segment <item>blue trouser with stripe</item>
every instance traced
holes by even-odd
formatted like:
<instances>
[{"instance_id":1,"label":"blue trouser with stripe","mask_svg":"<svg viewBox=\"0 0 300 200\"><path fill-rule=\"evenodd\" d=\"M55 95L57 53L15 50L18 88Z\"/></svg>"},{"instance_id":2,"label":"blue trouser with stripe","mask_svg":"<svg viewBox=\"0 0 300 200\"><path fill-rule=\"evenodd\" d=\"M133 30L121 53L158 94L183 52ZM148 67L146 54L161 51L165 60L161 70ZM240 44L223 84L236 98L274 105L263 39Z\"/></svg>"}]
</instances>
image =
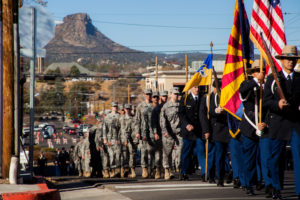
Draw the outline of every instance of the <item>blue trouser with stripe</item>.
<instances>
[{"instance_id":1,"label":"blue trouser with stripe","mask_svg":"<svg viewBox=\"0 0 300 200\"><path fill-rule=\"evenodd\" d=\"M194 149L194 155L196 155L198 162L201 168L201 175L205 175L206 158L205 149L206 141L199 138L197 138L196 141L196 145ZM210 142L209 141L208 148L208 163L207 165L208 177L213 178L215 177L214 165L215 157L214 158L215 152L215 144Z\"/></svg>"},{"instance_id":2,"label":"blue trouser with stripe","mask_svg":"<svg viewBox=\"0 0 300 200\"><path fill-rule=\"evenodd\" d=\"M296 188L296 194L299 195L300 195L300 137L297 133L295 129L293 129L292 134L291 142L291 147L293 159L294 167L294 177Z\"/></svg>"},{"instance_id":3,"label":"blue trouser with stripe","mask_svg":"<svg viewBox=\"0 0 300 200\"><path fill-rule=\"evenodd\" d=\"M286 141L281 140L271 139L270 142L270 149L271 157L268 164L270 171L272 186L274 188L277 190L281 190L282 189L281 178L282 178L281 175L283 168L281 167L283 162L282 161L284 160L283 155L285 151Z\"/></svg>"},{"instance_id":4,"label":"blue trouser with stripe","mask_svg":"<svg viewBox=\"0 0 300 200\"><path fill-rule=\"evenodd\" d=\"M261 138L259 141L260 155L260 159L262 174L264 181L266 186L271 185L270 168L269 170L268 162L270 161L271 157L270 139L271 138Z\"/></svg>"},{"instance_id":5,"label":"blue trouser with stripe","mask_svg":"<svg viewBox=\"0 0 300 200\"><path fill-rule=\"evenodd\" d=\"M223 143L216 141L215 142L215 150L216 168L216 172L218 180L224 180L225 172L225 160L227 149L228 144L227 143Z\"/></svg>"},{"instance_id":6,"label":"blue trouser with stripe","mask_svg":"<svg viewBox=\"0 0 300 200\"><path fill-rule=\"evenodd\" d=\"M245 184L243 170L243 157L242 148L242 144L239 140L231 138L229 144L231 160L232 167L233 173L233 177L234 179L239 178L242 186L245 186Z\"/></svg>"},{"instance_id":7,"label":"blue trouser with stripe","mask_svg":"<svg viewBox=\"0 0 300 200\"><path fill-rule=\"evenodd\" d=\"M254 140L242 135L243 155L243 163L244 165L243 170L244 168L245 185L246 187L250 187L254 185L257 179L257 167L256 163L257 157L258 144L258 140Z\"/></svg>"}]
</instances>

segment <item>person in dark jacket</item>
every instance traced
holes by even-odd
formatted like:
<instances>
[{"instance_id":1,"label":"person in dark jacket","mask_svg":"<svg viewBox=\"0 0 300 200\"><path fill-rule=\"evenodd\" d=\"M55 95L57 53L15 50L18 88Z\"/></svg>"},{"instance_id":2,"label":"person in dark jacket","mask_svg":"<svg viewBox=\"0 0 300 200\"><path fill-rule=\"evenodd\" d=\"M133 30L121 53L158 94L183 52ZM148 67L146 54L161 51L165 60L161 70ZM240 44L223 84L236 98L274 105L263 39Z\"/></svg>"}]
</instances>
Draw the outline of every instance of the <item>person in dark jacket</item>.
<instances>
[{"instance_id":1,"label":"person in dark jacket","mask_svg":"<svg viewBox=\"0 0 300 200\"><path fill-rule=\"evenodd\" d=\"M37 161L40 172L41 175L44 176L45 176L45 169L47 166L47 158L45 157L43 152L41 152L39 157Z\"/></svg>"},{"instance_id":2,"label":"person in dark jacket","mask_svg":"<svg viewBox=\"0 0 300 200\"><path fill-rule=\"evenodd\" d=\"M186 96L182 96L179 108L179 115L181 123L181 135L183 138L183 145L181 159L181 167L182 167L181 171L182 179L187 181L188 177L187 175L193 153L195 151L198 162L200 166L205 166L205 162L204 145L202 139L201 127L199 119L200 101L199 88L196 86L190 89L191 93ZM208 134L207 137L208 139Z\"/></svg>"},{"instance_id":3,"label":"person in dark jacket","mask_svg":"<svg viewBox=\"0 0 300 200\"><path fill-rule=\"evenodd\" d=\"M213 141L215 155L214 157L209 155L209 160L215 160L216 168L216 173L218 181L217 186L224 187L225 167L225 161L230 137L227 120L227 114L219 105L220 98L218 95L216 85L213 81L213 91L210 95L210 101L209 106L207 103L208 98L206 96L204 101L201 102L201 107L206 109L201 109L200 116L200 120L202 128L202 133L210 133L210 139L212 143ZM207 117L207 105L209 108L209 120ZM218 85L221 86L222 82L218 79ZM213 166L211 169L214 170Z\"/></svg>"},{"instance_id":4,"label":"person in dark jacket","mask_svg":"<svg viewBox=\"0 0 300 200\"><path fill-rule=\"evenodd\" d=\"M268 109L269 115L267 124L269 128L270 146L272 154L269 164L271 166L270 171L273 190L272 199L282 199L280 192L282 185L280 177L280 164L284 162L283 152L284 154L287 142L290 141L293 159L296 189L296 194L300 200L300 125L300 73L294 71L297 61L300 57L297 50L296 46L292 46L286 45L283 49L281 55L274 56L281 61L282 69L278 74L278 78L280 82L285 98L281 98L278 92L278 87L275 83L273 75L268 76L265 87L264 96L264 104Z\"/></svg>"},{"instance_id":5,"label":"person in dark jacket","mask_svg":"<svg viewBox=\"0 0 300 200\"><path fill-rule=\"evenodd\" d=\"M255 60L252 65L251 68L247 69L247 73L251 76L249 79L242 82L239 91L243 102L244 110L244 115L243 115L240 127L241 132L243 153L244 172L246 191L248 195L254 195L253 186L257 184L257 160L258 150L259 138L262 134L263 129L266 127L266 123L262 122L259 122L258 115L259 117L259 112L264 112L259 110L260 86L263 82L265 77L264 72L260 72L260 64L259 60Z\"/></svg>"}]
</instances>

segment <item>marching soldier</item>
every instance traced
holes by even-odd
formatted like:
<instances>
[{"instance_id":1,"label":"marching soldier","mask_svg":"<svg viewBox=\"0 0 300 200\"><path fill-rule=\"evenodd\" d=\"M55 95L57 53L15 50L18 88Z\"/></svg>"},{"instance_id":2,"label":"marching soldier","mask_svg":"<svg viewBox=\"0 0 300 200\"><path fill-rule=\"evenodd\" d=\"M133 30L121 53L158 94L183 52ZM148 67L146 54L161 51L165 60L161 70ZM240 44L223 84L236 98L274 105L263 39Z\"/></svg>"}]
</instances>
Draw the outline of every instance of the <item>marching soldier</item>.
<instances>
[{"instance_id":1,"label":"marching soldier","mask_svg":"<svg viewBox=\"0 0 300 200\"><path fill-rule=\"evenodd\" d=\"M160 123L160 115L161 109L164 103L159 104L159 93L154 91L152 96L153 108L154 106L151 118L151 128L153 129L153 133L154 135L150 138L155 138L153 139L152 139L153 147L153 151L151 151L153 155L152 156L154 159L154 163L151 165L155 164L155 168L156 168L154 177L155 179L159 179L161 177L162 159L162 137Z\"/></svg>"},{"instance_id":2,"label":"marching soldier","mask_svg":"<svg viewBox=\"0 0 300 200\"><path fill-rule=\"evenodd\" d=\"M189 167L193 153L194 151L198 161L199 165L201 166L205 165L204 145L202 140L201 127L199 117L200 99L199 90L198 86L194 86L196 87L191 88L191 93L186 96L182 96L180 104L179 113L181 124L181 135L183 138L183 143L181 161L181 172L183 180L188 180L188 175L187 177Z\"/></svg>"},{"instance_id":3,"label":"marching soldier","mask_svg":"<svg viewBox=\"0 0 300 200\"><path fill-rule=\"evenodd\" d=\"M150 136L151 135L153 135L153 131L151 127L151 117L153 109L152 100L152 90L150 89L145 89L144 92L145 101L144 101L137 106L136 111L136 124L135 128L136 132L136 137L140 140L139 147L141 151L141 157L142 175L143 179L148 177L148 172L147 167L149 166L147 160L148 162L148 154L150 153L151 147L149 143L148 144L149 140L151 143Z\"/></svg>"},{"instance_id":4,"label":"marching soldier","mask_svg":"<svg viewBox=\"0 0 300 200\"><path fill-rule=\"evenodd\" d=\"M244 115L243 115L240 127L242 140L243 156L243 162L245 183L246 191L248 195L254 195L253 185L257 184L256 176L257 172L256 168L257 166L257 158L258 150L259 138L262 134L263 129L266 127L266 123L262 122L260 124L258 120L259 112L263 112L259 108L259 97L260 99L259 90L259 86L264 80L264 72L260 72L260 64L259 60L255 60L252 65L247 71L251 79L247 81L246 80L242 82L239 91L241 95L244 107Z\"/></svg>"},{"instance_id":5,"label":"marching soldier","mask_svg":"<svg viewBox=\"0 0 300 200\"><path fill-rule=\"evenodd\" d=\"M131 158L131 164L130 162L131 173L130 177L134 178L135 176L136 178L135 171L135 167L133 164L133 158L131 157L135 156L136 152L134 154L132 151L137 149L132 147L133 144L132 135L134 132L134 121L132 116L131 115L131 105L129 104L125 104L125 113L124 115L120 117L119 121L120 125L120 133L122 148L122 153L121 172L121 176L122 178L128 174L129 170L128 168L129 166L130 156Z\"/></svg>"},{"instance_id":6,"label":"marching soldier","mask_svg":"<svg viewBox=\"0 0 300 200\"><path fill-rule=\"evenodd\" d=\"M179 107L179 103L178 96L180 92L179 92L178 88L172 88L171 95L171 100L164 104L163 108L161 110L160 119L160 123L162 135L163 149L163 166L165 170L165 180L169 180L171 178L172 158L172 153L175 149L177 149L175 157L180 158L181 154L181 150L183 145L182 137L180 135L180 130ZM176 166L179 170L180 166ZM179 162L180 164L180 159Z\"/></svg>"},{"instance_id":7,"label":"marching soldier","mask_svg":"<svg viewBox=\"0 0 300 200\"><path fill-rule=\"evenodd\" d=\"M281 85L285 99L281 98L278 92L278 87L275 83L273 75L268 76L265 86L264 97L264 103L268 110L269 114L268 118L269 136L271 138L270 143L270 148L272 155L269 162L270 168L271 179L273 190L272 199L282 199L280 192L282 188L280 177L280 163L284 163L282 155L285 151L286 142L290 141L292 152L294 167L294 171L296 187L296 193L300 200L300 121L300 73L294 71L297 61L300 57L297 50L296 46L292 46L286 45L283 49L281 54L274 57L279 59L282 65L282 70L278 74L278 78L281 84Z\"/></svg>"},{"instance_id":8,"label":"marching soldier","mask_svg":"<svg viewBox=\"0 0 300 200\"><path fill-rule=\"evenodd\" d=\"M98 128L96 129L95 142L97 151L99 151L102 165L102 172L103 178L109 178L109 163L108 154L107 150L106 145L103 144L103 123L104 122L100 123Z\"/></svg>"},{"instance_id":9,"label":"marching soldier","mask_svg":"<svg viewBox=\"0 0 300 200\"><path fill-rule=\"evenodd\" d=\"M83 144L83 138L84 137L80 136L80 141L75 145L74 150L74 157L75 169L77 169L79 177L80 175L80 178L83 174L83 170L82 159L81 149Z\"/></svg>"},{"instance_id":10,"label":"marching soldier","mask_svg":"<svg viewBox=\"0 0 300 200\"><path fill-rule=\"evenodd\" d=\"M216 173L218 181L217 186L224 187L225 167L225 162L227 151L228 145L230 138L228 126L227 121L227 114L219 105L220 98L218 94L216 86L216 82L214 80L213 85L213 91L210 95L210 99L206 95L201 103L201 110L200 115L200 119L203 133L209 133L210 142L209 144L208 163L208 167L209 177L213 176L209 179L213 178L214 174L211 170L214 170L213 165L214 159L216 164ZM209 105L209 120L207 117L208 107ZM221 81L217 79L219 87L221 85ZM208 105L208 99L211 100ZM215 151L215 155L211 154ZM213 145L210 143L213 142Z\"/></svg>"},{"instance_id":11,"label":"marching soldier","mask_svg":"<svg viewBox=\"0 0 300 200\"><path fill-rule=\"evenodd\" d=\"M120 175L121 157L121 152L120 135L119 131L120 131L119 117L119 113L117 113L118 107L118 103L116 102L112 102L112 112L107 115L104 120L103 127L103 141L104 145L106 145L108 152L110 164L111 171L110 172L110 177L112 178L116 176Z\"/></svg>"},{"instance_id":12,"label":"marching soldier","mask_svg":"<svg viewBox=\"0 0 300 200\"><path fill-rule=\"evenodd\" d=\"M87 131L83 133L84 135L83 145L82 145L81 149L81 153L84 166L83 168L84 170L83 176L86 177L90 177L91 175L91 171L90 162L91 158L90 147L89 136L89 132Z\"/></svg>"}]
</instances>

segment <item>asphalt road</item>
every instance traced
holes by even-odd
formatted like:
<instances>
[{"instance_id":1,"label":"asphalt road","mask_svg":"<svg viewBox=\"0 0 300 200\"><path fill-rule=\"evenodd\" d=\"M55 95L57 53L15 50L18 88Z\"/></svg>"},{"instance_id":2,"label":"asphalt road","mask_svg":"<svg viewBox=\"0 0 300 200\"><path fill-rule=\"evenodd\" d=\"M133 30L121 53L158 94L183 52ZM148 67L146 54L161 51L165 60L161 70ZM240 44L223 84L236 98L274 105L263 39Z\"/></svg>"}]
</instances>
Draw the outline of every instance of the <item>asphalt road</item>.
<instances>
[{"instance_id":1,"label":"asphalt road","mask_svg":"<svg viewBox=\"0 0 300 200\"><path fill-rule=\"evenodd\" d=\"M123 179L119 178L111 179L91 178L65 177L51 177L52 181L55 182L54 186L59 189L62 199L71 199L72 194L76 200L78 197L74 191L75 191L79 194L77 195L88 194L92 196L84 196L84 199L90 200L99 198L108 199L121 199L144 200L152 200L181 199L188 200L192 199L209 200L243 200L241 199L253 200L266 199L264 193L264 189L260 191L255 191L256 195L251 197L247 196L242 189L233 189L232 185L225 185L225 187L217 187L216 184L203 183L202 181L199 181L199 176L195 175L188 181L183 181L173 180L169 181L149 179L141 179L139 172L137 179ZM284 199L296 199L293 176L293 171L287 171L285 175L285 184L283 192L282 190L282 195Z\"/></svg>"}]
</instances>

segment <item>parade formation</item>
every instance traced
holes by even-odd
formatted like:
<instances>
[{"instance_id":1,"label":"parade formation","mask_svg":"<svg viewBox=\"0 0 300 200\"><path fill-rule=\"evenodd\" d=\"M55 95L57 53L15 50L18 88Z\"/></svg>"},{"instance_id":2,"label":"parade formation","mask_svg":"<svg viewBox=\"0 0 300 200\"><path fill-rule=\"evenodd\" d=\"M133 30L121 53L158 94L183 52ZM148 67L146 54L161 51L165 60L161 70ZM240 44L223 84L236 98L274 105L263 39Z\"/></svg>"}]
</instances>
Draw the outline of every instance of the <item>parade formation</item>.
<instances>
[{"instance_id":1,"label":"parade formation","mask_svg":"<svg viewBox=\"0 0 300 200\"><path fill-rule=\"evenodd\" d=\"M286 45L280 55L275 57L281 61L283 67L278 76L285 99L281 98L278 93L278 87L275 83L272 74L265 78L265 72L260 72L260 61L256 59L248 70L248 79L242 82L239 91L244 107L244 112L241 122L239 135L234 138L229 134L228 119L226 112L219 104L220 99L217 85L222 85L221 79L215 80L213 84L213 92L202 94L197 86L191 88L190 93L182 96L178 88L173 87L170 92L162 91L160 95L150 89L145 89L144 94L145 100L138 105L135 113L132 113L132 104L125 104L124 112L120 112L118 102L111 103L111 112L106 114L100 124L85 133L85 138L76 145L73 156L80 176L90 177L92 169L89 141L94 140L96 147L101 159L96 161L102 164L102 178L126 177L133 178L137 177L135 169L137 165L137 152L140 152L140 163L142 170L141 178L150 178L171 180L177 172L179 180L189 180L189 174L193 174L196 168L200 168L202 180L211 183L215 183L220 187L224 187L225 174L233 173L234 188L243 188L247 195L255 195L254 187L259 190L265 187L266 197L276 199L281 199L280 192L283 188L285 150L287 145L291 146L293 158L296 189L298 197L300 193L299 159L300 129L300 74L294 70L297 61L300 57L297 53L297 47ZM259 93L260 83L263 88L263 105L259 107ZM258 123L258 113L263 115ZM231 181L227 175L227 182Z\"/></svg>"}]
</instances>

